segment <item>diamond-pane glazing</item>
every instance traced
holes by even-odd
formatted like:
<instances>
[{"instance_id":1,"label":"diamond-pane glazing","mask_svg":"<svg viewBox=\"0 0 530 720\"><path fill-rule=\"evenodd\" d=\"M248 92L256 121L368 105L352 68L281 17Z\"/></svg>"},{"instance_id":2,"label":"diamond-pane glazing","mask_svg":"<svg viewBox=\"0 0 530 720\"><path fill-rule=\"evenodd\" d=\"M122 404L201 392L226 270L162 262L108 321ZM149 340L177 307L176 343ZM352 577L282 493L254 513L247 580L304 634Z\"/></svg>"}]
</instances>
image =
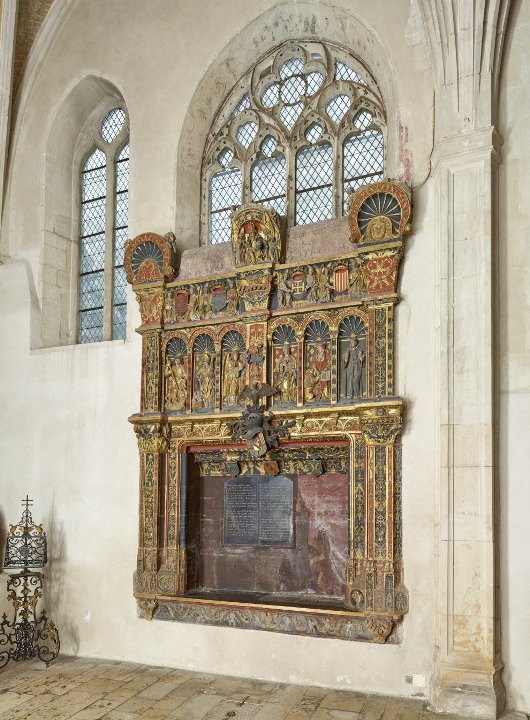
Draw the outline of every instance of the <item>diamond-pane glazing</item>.
<instances>
[{"instance_id":1,"label":"diamond-pane glazing","mask_svg":"<svg viewBox=\"0 0 530 720\"><path fill-rule=\"evenodd\" d=\"M358 129L363 130L367 128L372 122L372 115L368 111L362 110L355 116L354 120L354 124Z\"/></svg>"},{"instance_id":2,"label":"diamond-pane glazing","mask_svg":"<svg viewBox=\"0 0 530 720\"><path fill-rule=\"evenodd\" d=\"M337 60L336 65L336 69L335 80L347 80L355 82L362 84L366 84L366 81L360 76L349 66Z\"/></svg>"},{"instance_id":3,"label":"diamond-pane glazing","mask_svg":"<svg viewBox=\"0 0 530 720\"><path fill-rule=\"evenodd\" d=\"M332 218L332 188L328 186L326 187L312 190L297 194L296 199L296 225L308 224Z\"/></svg>"},{"instance_id":4,"label":"diamond-pane glazing","mask_svg":"<svg viewBox=\"0 0 530 720\"><path fill-rule=\"evenodd\" d=\"M301 113L303 109L303 103L298 103L294 105L283 106L280 111L280 118L283 123L288 131L290 132L293 128Z\"/></svg>"},{"instance_id":5,"label":"diamond-pane glazing","mask_svg":"<svg viewBox=\"0 0 530 720\"><path fill-rule=\"evenodd\" d=\"M308 142L313 143L317 142L322 135L323 129L321 125L317 123L311 123L311 124L306 131L305 136Z\"/></svg>"},{"instance_id":6,"label":"diamond-pane glazing","mask_svg":"<svg viewBox=\"0 0 530 720\"><path fill-rule=\"evenodd\" d=\"M336 124L339 124L342 119L349 108L351 104L350 98L346 95L341 94L334 97L326 106L326 111L331 120Z\"/></svg>"},{"instance_id":7,"label":"diamond-pane glazing","mask_svg":"<svg viewBox=\"0 0 530 720\"><path fill-rule=\"evenodd\" d=\"M284 80L294 75L301 74L303 70L303 66L304 64L302 60L298 58L292 58L283 63L280 69L279 73L282 80Z\"/></svg>"},{"instance_id":8,"label":"diamond-pane glazing","mask_svg":"<svg viewBox=\"0 0 530 720\"><path fill-rule=\"evenodd\" d=\"M105 166L82 172L82 202L84 202L98 198L104 197L106 193L106 166Z\"/></svg>"},{"instance_id":9,"label":"diamond-pane glazing","mask_svg":"<svg viewBox=\"0 0 530 720\"><path fill-rule=\"evenodd\" d=\"M296 224L306 224L332 218L333 201L332 193L333 171L333 157L331 144L326 143L301 149L297 154L296 171Z\"/></svg>"},{"instance_id":10,"label":"diamond-pane glazing","mask_svg":"<svg viewBox=\"0 0 530 720\"><path fill-rule=\"evenodd\" d=\"M264 91L261 97L261 101L264 107L269 108L273 108L278 104L279 100L279 87L277 83L271 83Z\"/></svg>"},{"instance_id":11,"label":"diamond-pane glazing","mask_svg":"<svg viewBox=\"0 0 530 720\"><path fill-rule=\"evenodd\" d=\"M254 139L258 131L258 127L256 123L249 121L240 126L237 131L236 137L243 147L248 148L251 143Z\"/></svg>"},{"instance_id":12,"label":"diamond-pane glazing","mask_svg":"<svg viewBox=\"0 0 530 720\"><path fill-rule=\"evenodd\" d=\"M216 244L230 241L231 223L231 210L225 210L210 214L210 235L209 240L211 244Z\"/></svg>"},{"instance_id":13,"label":"diamond-pane glazing","mask_svg":"<svg viewBox=\"0 0 530 720\"><path fill-rule=\"evenodd\" d=\"M225 168L233 159L234 155L233 151L229 148L224 148L219 154L218 159L219 163Z\"/></svg>"},{"instance_id":14,"label":"diamond-pane glazing","mask_svg":"<svg viewBox=\"0 0 530 720\"><path fill-rule=\"evenodd\" d=\"M231 206L241 204L242 190L242 176L241 171L237 168L232 168L214 174L211 179L210 190L210 243L214 244L230 240L230 222Z\"/></svg>"},{"instance_id":15,"label":"diamond-pane glazing","mask_svg":"<svg viewBox=\"0 0 530 720\"><path fill-rule=\"evenodd\" d=\"M247 92L239 101L234 109L231 114L232 118L236 116L251 106L251 100Z\"/></svg>"},{"instance_id":16,"label":"diamond-pane glazing","mask_svg":"<svg viewBox=\"0 0 530 720\"><path fill-rule=\"evenodd\" d=\"M344 193L343 200L345 213L347 208L349 190L354 190L364 184L381 180L383 176L384 162L384 149L383 136L380 131L367 130L363 134L352 137L345 141L343 148L343 173Z\"/></svg>"},{"instance_id":17,"label":"diamond-pane glazing","mask_svg":"<svg viewBox=\"0 0 530 720\"><path fill-rule=\"evenodd\" d=\"M82 237L99 233L104 232L105 228L105 197L99 199L83 203L81 207L81 235Z\"/></svg>"},{"instance_id":18,"label":"diamond-pane glazing","mask_svg":"<svg viewBox=\"0 0 530 720\"><path fill-rule=\"evenodd\" d=\"M79 293L79 304L80 310L84 310L103 307L104 274L102 270L100 271L80 276Z\"/></svg>"},{"instance_id":19,"label":"diamond-pane glazing","mask_svg":"<svg viewBox=\"0 0 530 720\"><path fill-rule=\"evenodd\" d=\"M299 151L297 155L296 170L296 187L297 191L305 190L316 187L332 183L333 177L333 161L332 148L330 143L323 143L325 144L305 148Z\"/></svg>"},{"instance_id":20,"label":"diamond-pane glazing","mask_svg":"<svg viewBox=\"0 0 530 720\"><path fill-rule=\"evenodd\" d=\"M113 339L125 339L126 335L126 304L121 304L113 306Z\"/></svg>"},{"instance_id":21,"label":"diamond-pane glazing","mask_svg":"<svg viewBox=\"0 0 530 720\"><path fill-rule=\"evenodd\" d=\"M95 149L91 154L86 160L84 165L83 170L84 171L92 170L106 165L106 157L104 153L99 149Z\"/></svg>"},{"instance_id":22,"label":"diamond-pane glazing","mask_svg":"<svg viewBox=\"0 0 530 720\"><path fill-rule=\"evenodd\" d=\"M103 308L98 309L82 311L79 314L79 323L78 342L83 343L103 341Z\"/></svg>"},{"instance_id":23,"label":"diamond-pane glazing","mask_svg":"<svg viewBox=\"0 0 530 720\"><path fill-rule=\"evenodd\" d=\"M285 198L286 188L285 157L281 156L276 156L259 161L255 163L252 169L252 200L256 202L261 202L264 204L270 204L273 199Z\"/></svg>"},{"instance_id":24,"label":"diamond-pane glazing","mask_svg":"<svg viewBox=\"0 0 530 720\"><path fill-rule=\"evenodd\" d=\"M92 272L103 268L104 264L105 250L105 239L103 233L85 238L81 238L80 243L80 273Z\"/></svg>"},{"instance_id":25,"label":"diamond-pane glazing","mask_svg":"<svg viewBox=\"0 0 530 720\"><path fill-rule=\"evenodd\" d=\"M324 77L321 73L317 72L312 72L307 75L307 92L308 96L312 96L317 93L324 81Z\"/></svg>"},{"instance_id":26,"label":"diamond-pane glazing","mask_svg":"<svg viewBox=\"0 0 530 720\"><path fill-rule=\"evenodd\" d=\"M293 104L299 100L301 96L305 94L305 81L299 76L293 76L284 81L281 86L281 91L280 93L282 102L289 104Z\"/></svg>"},{"instance_id":27,"label":"diamond-pane glazing","mask_svg":"<svg viewBox=\"0 0 530 720\"><path fill-rule=\"evenodd\" d=\"M120 108L115 108L106 114L101 124L101 134L106 143L111 143L116 138L122 129L125 121L125 112Z\"/></svg>"},{"instance_id":28,"label":"diamond-pane glazing","mask_svg":"<svg viewBox=\"0 0 530 720\"><path fill-rule=\"evenodd\" d=\"M128 194L126 191L116 195L115 225L115 227L126 227L128 224Z\"/></svg>"},{"instance_id":29,"label":"diamond-pane glazing","mask_svg":"<svg viewBox=\"0 0 530 720\"><path fill-rule=\"evenodd\" d=\"M115 246L114 251L115 255L114 260L116 266L122 265L123 263L125 247L125 244L127 240L128 232L127 228L122 228L118 229L115 229Z\"/></svg>"},{"instance_id":30,"label":"diamond-pane glazing","mask_svg":"<svg viewBox=\"0 0 530 720\"><path fill-rule=\"evenodd\" d=\"M127 285L125 271L123 267L115 267L114 272L114 286L113 301L115 305L127 303L126 302L127 297L126 292L126 287Z\"/></svg>"},{"instance_id":31,"label":"diamond-pane glazing","mask_svg":"<svg viewBox=\"0 0 530 720\"><path fill-rule=\"evenodd\" d=\"M271 136L267 136L263 141L260 148L262 153L265 157L269 157L275 152L277 145L276 140Z\"/></svg>"},{"instance_id":32,"label":"diamond-pane glazing","mask_svg":"<svg viewBox=\"0 0 530 720\"><path fill-rule=\"evenodd\" d=\"M230 169L221 171L213 175L211 181L211 194L210 207L212 212L231 208L232 205L237 205L241 203L242 176L241 171L237 168Z\"/></svg>"}]
</instances>

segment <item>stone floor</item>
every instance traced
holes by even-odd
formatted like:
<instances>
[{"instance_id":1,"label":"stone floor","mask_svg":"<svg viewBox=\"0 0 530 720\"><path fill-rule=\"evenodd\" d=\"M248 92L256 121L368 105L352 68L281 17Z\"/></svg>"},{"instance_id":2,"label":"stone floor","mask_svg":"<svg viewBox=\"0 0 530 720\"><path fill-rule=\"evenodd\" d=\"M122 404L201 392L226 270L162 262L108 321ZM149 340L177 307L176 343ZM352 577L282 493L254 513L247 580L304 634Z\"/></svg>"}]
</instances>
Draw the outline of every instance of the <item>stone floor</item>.
<instances>
[{"instance_id":1,"label":"stone floor","mask_svg":"<svg viewBox=\"0 0 530 720\"><path fill-rule=\"evenodd\" d=\"M425 720L431 718L449 720L450 716L439 716L429 713L421 701L397 699L312 687L305 687L189 672L127 663L62 657L47 669L43 663L31 660L21 664L12 663L0 671L0 719L6 720L96 720L103 718L110 720L306 720Z\"/></svg>"}]
</instances>

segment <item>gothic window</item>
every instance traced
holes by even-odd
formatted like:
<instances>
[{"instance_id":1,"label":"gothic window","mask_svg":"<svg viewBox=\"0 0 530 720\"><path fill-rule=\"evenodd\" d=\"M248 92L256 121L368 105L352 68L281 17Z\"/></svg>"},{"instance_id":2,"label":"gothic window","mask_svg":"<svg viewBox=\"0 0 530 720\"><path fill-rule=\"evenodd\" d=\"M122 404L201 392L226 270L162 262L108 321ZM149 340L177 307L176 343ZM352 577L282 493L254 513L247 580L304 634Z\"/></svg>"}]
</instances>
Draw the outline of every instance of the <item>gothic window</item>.
<instances>
[{"instance_id":1,"label":"gothic window","mask_svg":"<svg viewBox=\"0 0 530 720\"><path fill-rule=\"evenodd\" d=\"M126 324L126 280L123 266L124 246L127 236L128 214L128 186L129 164L128 123L125 111L119 106L105 113L94 126L92 134L93 146L81 167L81 184L79 259L78 325L77 338L79 343L125 338Z\"/></svg>"},{"instance_id":2,"label":"gothic window","mask_svg":"<svg viewBox=\"0 0 530 720\"><path fill-rule=\"evenodd\" d=\"M251 202L272 206L280 215L286 215L289 225L302 225L338 217L346 212L349 192L363 184L382 179L384 168L385 109L377 85L367 68L353 55L331 44L290 42L282 46L259 62L235 87L218 112L209 135L203 159L201 227L202 241L214 244L230 240L230 216L233 205Z\"/></svg>"}]
</instances>

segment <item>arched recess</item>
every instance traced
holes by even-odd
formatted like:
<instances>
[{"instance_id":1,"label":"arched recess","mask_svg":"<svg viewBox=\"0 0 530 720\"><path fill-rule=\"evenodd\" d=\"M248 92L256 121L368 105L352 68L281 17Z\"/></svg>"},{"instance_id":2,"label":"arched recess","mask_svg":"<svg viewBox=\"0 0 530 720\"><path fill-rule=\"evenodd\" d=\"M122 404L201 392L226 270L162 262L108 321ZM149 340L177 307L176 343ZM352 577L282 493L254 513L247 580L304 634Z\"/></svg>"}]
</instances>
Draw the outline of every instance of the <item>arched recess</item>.
<instances>
[{"instance_id":1,"label":"arched recess","mask_svg":"<svg viewBox=\"0 0 530 720\"><path fill-rule=\"evenodd\" d=\"M261 58L286 41L291 40L318 40L336 43L358 56L374 76L381 91L388 118L385 176L396 176L400 175L399 138L400 119L396 80L388 58L388 54L375 31L354 14L336 6L319 3L318 8L313 2L297 2L296 5L281 4L267 10L236 34L207 69L193 96L184 119L177 152L176 193L176 233L183 249L198 245L201 189L201 167L205 144L213 121L222 102L243 77Z\"/></svg>"},{"instance_id":2,"label":"arched recess","mask_svg":"<svg viewBox=\"0 0 530 720\"><path fill-rule=\"evenodd\" d=\"M126 107L121 93L113 84L102 78L91 75L82 79L68 94L59 107L51 126L46 145L44 207L44 243L42 259L42 304L41 308L40 337L33 338L32 345L45 347L76 343L76 332L79 216L80 208L79 188L81 163L92 146L92 124L96 115L117 106Z\"/></svg>"}]
</instances>

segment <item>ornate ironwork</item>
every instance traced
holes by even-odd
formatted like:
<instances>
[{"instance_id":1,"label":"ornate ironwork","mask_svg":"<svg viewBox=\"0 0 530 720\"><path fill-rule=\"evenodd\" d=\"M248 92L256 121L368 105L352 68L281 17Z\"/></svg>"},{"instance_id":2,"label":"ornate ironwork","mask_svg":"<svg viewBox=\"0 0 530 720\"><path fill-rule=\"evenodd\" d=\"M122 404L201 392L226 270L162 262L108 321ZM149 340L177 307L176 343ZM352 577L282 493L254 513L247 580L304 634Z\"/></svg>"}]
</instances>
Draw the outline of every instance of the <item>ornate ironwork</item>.
<instances>
[{"instance_id":1,"label":"ornate ironwork","mask_svg":"<svg viewBox=\"0 0 530 720\"><path fill-rule=\"evenodd\" d=\"M4 568L21 568L21 572L11 575L7 583L8 599L14 606L14 617L10 622L5 612L0 623L0 668L4 667L10 660L19 661L37 657L48 665L59 655L60 643L58 631L53 621L49 620L44 610L39 611L38 602L42 598L43 576L41 572L32 572L31 568L41 568L47 563L47 547L46 536L42 526L34 523L29 509L32 502L28 496L22 501L24 508L19 524L10 525L6 546Z\"/></svg>"}]
</instances>

